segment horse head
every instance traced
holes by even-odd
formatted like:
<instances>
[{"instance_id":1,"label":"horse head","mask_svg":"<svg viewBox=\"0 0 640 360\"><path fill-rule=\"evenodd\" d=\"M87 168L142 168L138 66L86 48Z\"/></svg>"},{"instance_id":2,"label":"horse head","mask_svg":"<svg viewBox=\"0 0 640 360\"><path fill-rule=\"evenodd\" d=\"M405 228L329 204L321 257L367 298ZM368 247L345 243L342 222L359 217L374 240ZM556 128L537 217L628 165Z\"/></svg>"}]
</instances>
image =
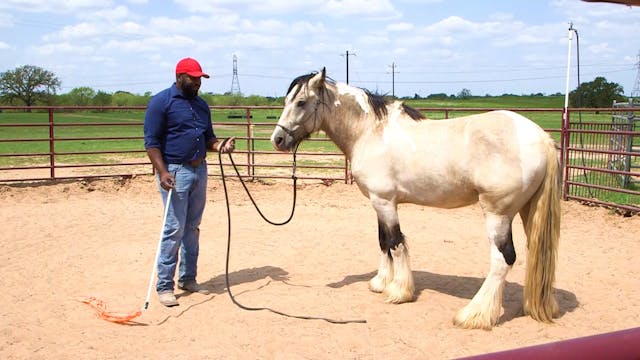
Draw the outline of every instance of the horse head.
<instances>
[{"instance_id":1,"label":"horse head","mask_svg":"<svg viewBox=\"0 0 640 360\"><path fill-rule=\"evenodd\" d=\"M321 105L326 105L328 93L326 83L327 79L325 67L321 72L316 72L300 76L292 81L285 98L283 111L271 136L271 141L275 149L282 151L288 151L295 148L304 139L309 137L311 133L320 130L324 117L324 112Z\"/></svg>"}]
</instances>

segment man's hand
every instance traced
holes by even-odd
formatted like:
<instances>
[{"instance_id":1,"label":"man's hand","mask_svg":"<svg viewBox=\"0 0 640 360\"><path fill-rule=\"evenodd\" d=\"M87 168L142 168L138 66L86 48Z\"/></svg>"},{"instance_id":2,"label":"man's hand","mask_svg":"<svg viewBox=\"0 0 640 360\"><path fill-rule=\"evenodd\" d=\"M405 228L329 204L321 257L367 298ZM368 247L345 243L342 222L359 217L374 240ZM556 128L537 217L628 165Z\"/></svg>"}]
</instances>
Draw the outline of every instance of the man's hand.
<instances>
[{"instance_id":1,"label":"man's hand","mask_svg":"<svg viewBox=\"0 0 640 360\"><path fill-rule=\"evenodd\" d=\"M230 153L234 151L235 149L235 137L231 137L219 145L220 146L223 144L222 148L219 148L222 153Z\"/></svg>"},{"instance_id":2,"label":"man's hand","mask_svg":"<svg viewBox=\"0 0 640 360\"><path fill-rule=\"evenodd\" d=\"M175 178L168 172L164 172L160 177L160 184L163 189L168 191L169 190L174 188L175 186Z\"/></svg>"}]
</instances>

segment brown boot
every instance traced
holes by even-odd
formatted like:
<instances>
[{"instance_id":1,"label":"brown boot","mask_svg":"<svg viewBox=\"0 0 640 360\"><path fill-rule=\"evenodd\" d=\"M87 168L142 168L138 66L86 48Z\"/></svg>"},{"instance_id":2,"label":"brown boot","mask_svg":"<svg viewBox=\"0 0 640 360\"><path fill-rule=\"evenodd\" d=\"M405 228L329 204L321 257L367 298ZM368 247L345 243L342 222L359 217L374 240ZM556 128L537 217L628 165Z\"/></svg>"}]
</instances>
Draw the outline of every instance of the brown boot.
<instances>
[{"instance_id":1,"label":"brown boot","mask_svg":"<svg viewBox=\"0 0 640 360\"><path fill-rule=\"evenodd\" d=\"M159 301L161 304L167 307L171 307L179 305L179 304L173 292L174 291L163 291L165 292L158 293Z\"/></svg>"},{"instance_id":2,"label":"brown boot","mask_svg":"<svg viewBox=\"0 0 640 360\"><path fill-rule=\"evenodd\" d=\"M189 280L191 281L182 282L178 282L178 288L186 291L194 293L195 292L206 295L210 294L210 291L207 289L198 284L195 280Z\"/></svg>"}]
</instances>

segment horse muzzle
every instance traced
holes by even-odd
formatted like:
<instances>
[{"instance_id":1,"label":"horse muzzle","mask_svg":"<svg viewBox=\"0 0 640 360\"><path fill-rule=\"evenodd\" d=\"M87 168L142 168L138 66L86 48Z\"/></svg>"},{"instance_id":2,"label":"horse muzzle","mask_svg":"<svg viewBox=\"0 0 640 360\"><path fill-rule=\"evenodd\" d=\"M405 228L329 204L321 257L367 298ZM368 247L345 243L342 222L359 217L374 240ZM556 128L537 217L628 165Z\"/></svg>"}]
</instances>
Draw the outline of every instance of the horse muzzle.
<instances>
[{"instance_id":1,"label":"horse muzzle","mask_svg":"<svg viewBox=\"0 0 640 360\"><path fill-rule=\"evenodd\" d=\"M271 135L271 142L274 148L279 151L289 151L295 147L300 140L297 139L294 132L278 124Z\"/></svg>"}]
</instances>

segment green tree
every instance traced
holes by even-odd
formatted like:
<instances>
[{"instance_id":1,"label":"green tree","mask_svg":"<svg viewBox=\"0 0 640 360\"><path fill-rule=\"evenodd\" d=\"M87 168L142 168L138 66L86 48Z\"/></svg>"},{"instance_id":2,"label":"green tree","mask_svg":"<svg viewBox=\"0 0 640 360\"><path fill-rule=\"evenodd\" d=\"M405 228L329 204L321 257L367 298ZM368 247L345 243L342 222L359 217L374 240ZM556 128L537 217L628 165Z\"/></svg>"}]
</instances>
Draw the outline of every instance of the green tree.
<instances>
[{"instance_id":1,"label":"green tree","mask_svg":"<svg viewBox=\"0 0 640 360\"><path fill-rule=\"evenodd\" d=\"M464 99L468 99L472 97L472 94L470 90L465 88L464 88L457 94L457 98Z\"/></svg>"},{"instance_id":2,"label":"green tree","mask_svg":"<svg viewBox=\"0 0 640 360\"><path fill-rule=\"evenodd\" d=\"M603 77L597 77L591 82L583 83L575 90L570 93L569 97L571 106L574 107L603 107L607 108L612 106L614 100L620 101L624 101L624 92L623 87L616 83L610 83Z\"/></svg>"},{"instance_id":3,"label":"green tree","mask_svg":"<svg viewBox=\"0 0 640 360\"><path fill-rule=\"evenodd\" d=\"M0 73L0 96L6 101L12 104L14 100L20 100L27 106L32 106L41 101L48 102L60 87L61 83L54 73L33 65L25 65L12 70Z\"/></svg>"},{"instance_id":4,"label":"green tree","mask_svg":"<svg viewBox=\"0 0 640 360\"><path fill-rule=\"evenodd\" d=\"M101 90L99 90L95 95L92 100L91 103L92 105L101 106L110 106L112 103L112 95L108 93Z\"/></svg>"},{"instance_id":5,"label":"green tree","mask_svg":"<svg viewBox=\"0 0 640 360\"><path fill-rule=\"evenodd\" d=\"M115 92L112 96L112 101L113 105L118 106L133 106L134 104L134 97L136 96L129 92L125 91L120 91L120 90Z\"/></svg>"},{"instance_id":6,"label":"green tree","mask_svg":"<svg viewBox=\"0 0 640 360\"><path fill-rule=\"evenodd\" d=\"M89 105L92 99L96 96L96 92L92 88L88 87L78 87L73 89L69 92L69 96L73 105L81 106L85 106Z\"/></svg>"}]
</instances>

